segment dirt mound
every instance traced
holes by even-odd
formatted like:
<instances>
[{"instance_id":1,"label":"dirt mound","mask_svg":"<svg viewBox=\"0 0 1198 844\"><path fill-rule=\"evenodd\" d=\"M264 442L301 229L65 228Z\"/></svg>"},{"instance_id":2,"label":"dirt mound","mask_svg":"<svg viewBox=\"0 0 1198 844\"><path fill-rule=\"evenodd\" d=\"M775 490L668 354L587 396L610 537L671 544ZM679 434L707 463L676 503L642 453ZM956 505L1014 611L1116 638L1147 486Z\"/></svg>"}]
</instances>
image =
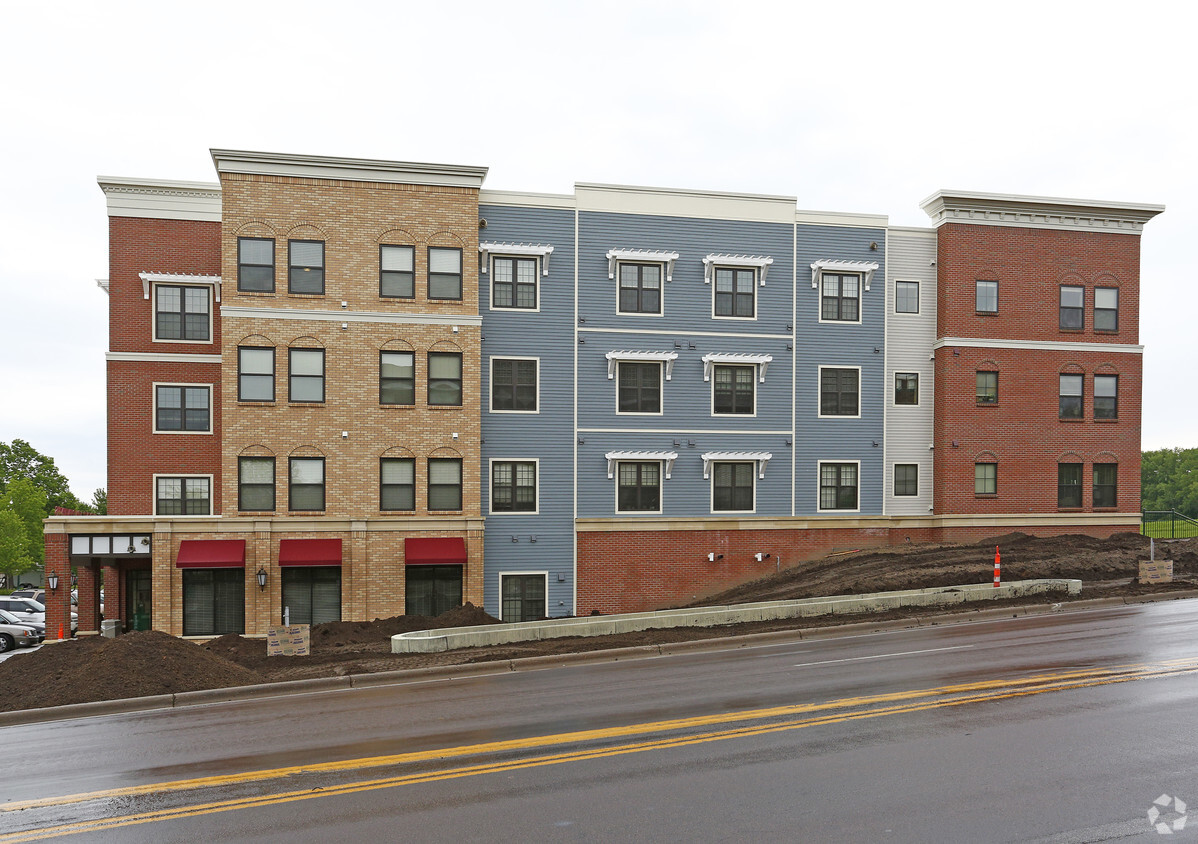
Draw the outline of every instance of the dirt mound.
<instances>
[{"instance_id":1,"label":"dirt mound","mask_svg":"<svg viewBox=\"0 0 1198 844\"><path fill-rule=\"evenodd\" d=\"M192 643L157 631L127 633L114 639L89 636L45 647L27 655L16 655L0 664L0 710L11 710L256 684L264 681L256 672L209 653Z\"/></svg>"}]
</instances>

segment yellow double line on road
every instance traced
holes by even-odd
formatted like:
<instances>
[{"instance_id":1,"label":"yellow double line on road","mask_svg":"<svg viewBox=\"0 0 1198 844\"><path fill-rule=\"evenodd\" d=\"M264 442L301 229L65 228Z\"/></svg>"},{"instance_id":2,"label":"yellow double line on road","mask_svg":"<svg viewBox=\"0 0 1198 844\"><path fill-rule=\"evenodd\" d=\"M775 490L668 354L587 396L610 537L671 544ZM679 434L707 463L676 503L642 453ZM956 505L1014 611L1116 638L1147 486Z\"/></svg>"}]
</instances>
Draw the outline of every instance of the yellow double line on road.
<instances>
[{"instance_id":1,"label":"yellow double line on road","mask_svg":"<svg viewBox=\"0 0 1198 844\"><path fill-rule=\"evenodd\" d=\"M246 772L241 774L198 778L3 804L0 817L15 820L14 812L149 795L192 792L201 789L281 780L300 775L340 773L468 757L552 748L558 746L662 734L655 738L361 781L337 785L188 805L176 808L102 818L0 835L0 844L12 844L58 836L102 831L119 827L368 791L667 749L839 723L1019 697L1198 672L1198 659L1182 659L1148 664L1037 675L835 700L828 702L782 706L471 745L443 749ZM724 729L693 732L705 728L737 724Z\"/></svg>"}]
</instances>

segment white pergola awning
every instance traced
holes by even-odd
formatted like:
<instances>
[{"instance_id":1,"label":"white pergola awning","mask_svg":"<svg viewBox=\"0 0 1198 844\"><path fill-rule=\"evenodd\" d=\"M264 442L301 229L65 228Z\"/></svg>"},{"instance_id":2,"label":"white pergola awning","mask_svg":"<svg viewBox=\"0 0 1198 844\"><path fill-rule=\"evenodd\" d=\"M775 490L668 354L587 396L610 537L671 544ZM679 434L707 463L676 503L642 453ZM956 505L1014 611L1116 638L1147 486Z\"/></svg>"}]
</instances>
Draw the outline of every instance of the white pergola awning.
<instances>
[{"instance_id":1,"label":"white pergola awning","mask_svg":"<svg viewBox=\"0 0 1198 844\"><path fill-rule=\"evenodd\" d=\"M734 353L709 353L702 357L704 365L704 381L710 381L714 364L751 365L758 366L758 379L760 383L764 383L767 368L772 359L772 355L766 354Z\"/></svg>"},{"instance_id":2,"label":"white pergola awning","mask_svg":"<svg viewBox=\"0 0 1198 844\"><path fill-rule=\"evenodd\" d=\"M835 260L819 260L810 265L812 272L812 288L817 289L820 275L823 271L835 272L860 273L863 277L865 291L869 291L872 277L879 267L878 262Z\"/></svg>"},{"instance_id":3,"label":"white pergola awning","mask_svg":"<svg viewBox=\"0 0 1198 844\"><path fill-rule=\"evenodd\" d=\"M532 256L541 258L541 276L548 276L549 257L555 249L552 245L492 242L480 242L479 249L481 255L480 272L485 275L488 271L489 255L520 256Z\"/></svg>"},{"instance_id":4,"label":"white pergola awning","mask_svg":"<svg viewBox=\"0 0 1198 844\"><path fill-rule=\"evenodd\" d=\"M650 451L614 451L604 454L607 461L608 479L613 478L616 464L621 461L638 462L649 462L658 461L664 463L664 478L670 479L673 465L677 457L677 453L673 451Z\"/></svg>"},{"instance_id":5,"label":"white pergola awning","mask_svg":"<svg viewBox=\"0 0 1198 844\"><path fill-rule=\"evenodd\" d=\"M710 477L711 465L716 462L755 462L757 466L758 477L763 479L766 467L773 454L768 452L731 451L704 452L701 456L703 461L703 475L705 479Z\"/></svg>"},{"instance_id":6,"label":"white pergola awning","mask_svg":"<svg viewBox=\"0 0 1198 844\"><path fill-rule=\"evenodd\" d=\"M671 380L673 365L678 356L676 351L641 351L621 350L608 352L605 356L608 361L608 379L612 380L615 376L616 363L620 361L639 362L658 362L665 363L665 380Z\"/></svg>"},{"instance_id":7,"label":"white pergola awning","mask_svg":"<svg viewBox=\"0 0 1198 844\"><path fill-rule=\"evenodd\" d=\"M609 279L615 279L617 262L626 261L640 263L665 263L665 278L667 282L672 281L672 273L675 263L679 257L679 253L675 251L660 251L629 249L611 249L606 254L609 264Z\"/></svg>"},{"instance_id":8,"label":"white pergola awning","mask_svg":"<svg viewBox=\"0 0 1198 844\"><path fill-rule=\"evenodd\" d=\"M138 274L143 284L143 299L150 299L150 285L158 283L192 285L208 285L214 287L214 299L216 303L221 301L220 293L222 280L222 276L191 274L177 274L142 272Z\"/></svg>"},{"instance_id":9,"label":"white pergola awning","mask_svg":"<svg viewBox=\"0 0 1198 844\"><path fill-rule=\"evenodd\" d=\"M751 267L759 270L759 284L764 287L768 268L774 261L773 257L724 254L713 253L708 255L703 259L704 267L704 283L710 283L714 275L714 270L717 266L722 267Z\"/></svg>"}]
</instances>

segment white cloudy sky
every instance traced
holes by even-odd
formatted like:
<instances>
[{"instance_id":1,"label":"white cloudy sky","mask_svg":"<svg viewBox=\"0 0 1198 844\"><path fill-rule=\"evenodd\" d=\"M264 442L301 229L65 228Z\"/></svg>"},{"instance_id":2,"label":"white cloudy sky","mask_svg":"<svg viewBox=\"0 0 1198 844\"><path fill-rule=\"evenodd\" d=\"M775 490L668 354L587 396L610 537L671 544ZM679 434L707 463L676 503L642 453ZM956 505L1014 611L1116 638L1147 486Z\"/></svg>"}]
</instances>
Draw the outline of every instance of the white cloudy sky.
<instances>
[{"instance_id":1,"label":"white cloudy sky","mask_svg":"<svg viewBox=\"0 0 1198 844\"><path fill-rule=\"evenodd\" d=\"M9 168L0 209L1 441L23 438L55 459L82 499L106 484L104 358L107 347L106 299L93 280L108 276L105 208L97 174L216 181L208 150L212 147L482 165L490 167L487 188L569 193L577 180L798 196L799 208L887 214L894 225L928 225L918 202L944 188L1166 204L1166 213L1147 225L1143 238L1141 342L1145 343L1143 447L1198 446L1198 397L1193 374L1198 293L1193 266L1183 263L1198 230L1198 179L1195 172L1196 77L1191 35L1165 3L759 2L374 2L4 2L0 60L0 151Z\"/></svg>"}]
</instances>

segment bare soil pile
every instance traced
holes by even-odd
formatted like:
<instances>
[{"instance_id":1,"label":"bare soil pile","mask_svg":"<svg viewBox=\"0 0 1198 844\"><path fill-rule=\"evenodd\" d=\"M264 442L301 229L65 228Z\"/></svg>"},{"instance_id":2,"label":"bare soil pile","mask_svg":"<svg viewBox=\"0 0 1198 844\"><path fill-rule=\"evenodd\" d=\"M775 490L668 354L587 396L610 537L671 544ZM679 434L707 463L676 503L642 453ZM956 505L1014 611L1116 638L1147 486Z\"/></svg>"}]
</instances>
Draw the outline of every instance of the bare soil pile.
<instances>
[{"instance_id":1,"label":"bare soil pile","mask_svg":"<svg viewBox=\"0 0 1198 844\"><path fill-rule=\"evenodd\" d=\"M228 634L199 646L159 632L130 633L113 639L85 637L18 655L0 663L0 711L281 681L636 646L844 623L845 617L755 623L715 628L680 628L598 637L556 639L435 654L392 655L389 637L406 631L499 623L478 607L467 604L438 617L402 616L365 622L333 622L311 628L311 655L303 657L267 657L265 640ZM1001 551L1003 581L1037 578L1077 578L1084 581L1082 598L1151 594L1198 588L1198 538L1157 544L1157 559L1173 559L1175 582L1169 586L1137 583L1138 562L1148 558L1148 540L1137 534L1120 534L1104 541L1084 536L1040 538L1011 534L970 544L916 545L835 555L797 564L774 575L704 599L701 606L988 582L992 575L995 546ZM871 615L871 620L921 615L918 609ZM986 606L1043 603L1041 597L990 603Z\"/></svg>"}]
</instances>

